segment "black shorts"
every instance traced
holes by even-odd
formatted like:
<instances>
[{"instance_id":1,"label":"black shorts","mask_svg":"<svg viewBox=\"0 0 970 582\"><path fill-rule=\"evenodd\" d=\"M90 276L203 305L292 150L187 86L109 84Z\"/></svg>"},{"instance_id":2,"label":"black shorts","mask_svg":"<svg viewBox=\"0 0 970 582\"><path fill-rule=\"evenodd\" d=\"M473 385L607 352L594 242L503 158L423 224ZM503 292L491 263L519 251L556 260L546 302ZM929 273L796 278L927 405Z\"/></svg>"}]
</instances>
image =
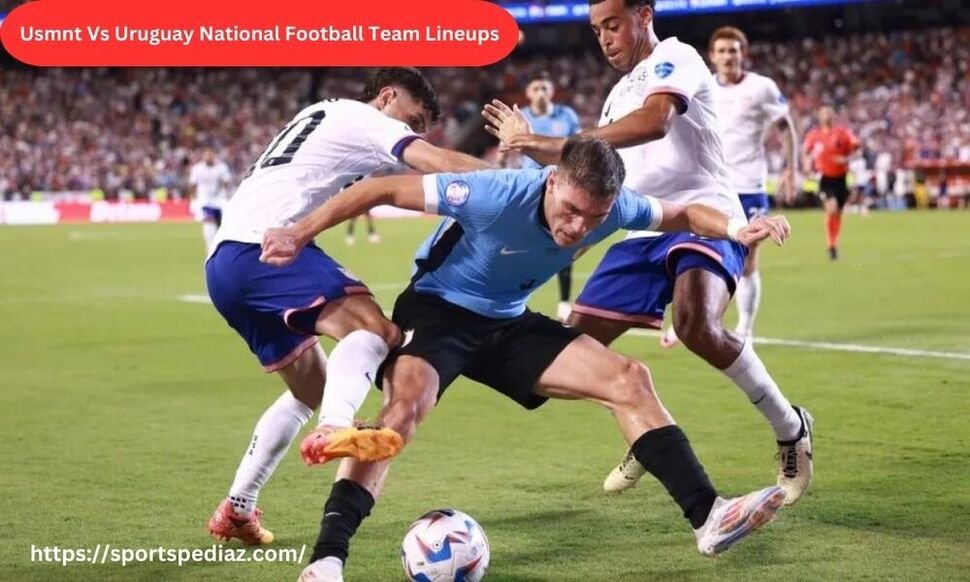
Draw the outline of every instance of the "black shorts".
<instances>
[{"instance_id":1,"label":"black shorts","mask_svg":"<svg viewBox=\"0 0 970 582\"><path fill-rule=\"evenodd\" d=\"M396 299L392 320L403 331L403 345L393 352L381 368L377 384L381 387L384 368L402 354L425 359L437 372L439 379L438 399L460 374L492 388L530 410L540 407L548 399L534 393L533 389L544 372L564 349L582 333L542 315L528 310L520 316L507 319L488 318L453 304L435 295L416 292L411 286Z\"/></svg>"},{"instance_id":2,"label":"black shorts","mask_svg":"<svg viewBox=\"0 0 970 582\"><path fill-rule=\"evenodd\" d=\"M846 204L849 197L849 190L847 186L846 176L838 177L829 177L823 176L819 183L819 194L822 199L834 198L837 202L838 207L841 211Z\"/></svg>"}]
</instances>

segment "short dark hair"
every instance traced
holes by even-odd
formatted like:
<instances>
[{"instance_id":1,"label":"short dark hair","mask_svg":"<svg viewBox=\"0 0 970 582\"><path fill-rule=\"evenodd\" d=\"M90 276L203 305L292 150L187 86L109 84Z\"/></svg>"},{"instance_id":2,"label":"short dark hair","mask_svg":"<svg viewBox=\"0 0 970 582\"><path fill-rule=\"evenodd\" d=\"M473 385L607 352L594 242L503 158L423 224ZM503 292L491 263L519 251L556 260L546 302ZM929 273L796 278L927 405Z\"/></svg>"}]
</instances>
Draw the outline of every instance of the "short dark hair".
<instances>
[{"instance_id":1,"label":"short dark hair","mask_svg":"<svg viewBox=\"0 0 970 582\"><path fill-rule=\"evenodd\" d=\"M534 72L529 76L528 81L530 83L537 81L545 81L552 82L552 76L548 71L544 70L539 70Z\"/></svg>"},{"instance_id":2,"label":"short dark hair","mask_svg":"<svg viewBox=\"0 0 970 582\"><path fill-rule=\"evenodd\" d=\"M625 7L630 8L639 8L644 6L648 6L652 9L656 8L655 7L655 0L624 0ZM590 6L604 2L606 0L587 0Z\"/></svg>"},{"instance_id":3,"label":"short dark hair","mask_svg":"<svg viewBox=\"0 0 970 582\"><path fill-rule=\"evenodd\" d=\"M441 111L436 92L430 82L418 69L411 67L385 67L378 70L367 83L359 98L360 101L369 102L376 98L383 87L393 86L402 88L423 105L430 114L432 123L440 117Z\"/></svg>"},{"instance_id":4,"label":"short dark hair","mask_svg":"<svg viewBox=\"0 0 970 582\"><path fill-rule=\"evenodd\" d=\"M614 197L618 194L626 176L624 163L616 149L602 139L575 135L567 139L563 148L558 168L568 180L585 191L594 198Z\"/></svg>"}]
</instances>

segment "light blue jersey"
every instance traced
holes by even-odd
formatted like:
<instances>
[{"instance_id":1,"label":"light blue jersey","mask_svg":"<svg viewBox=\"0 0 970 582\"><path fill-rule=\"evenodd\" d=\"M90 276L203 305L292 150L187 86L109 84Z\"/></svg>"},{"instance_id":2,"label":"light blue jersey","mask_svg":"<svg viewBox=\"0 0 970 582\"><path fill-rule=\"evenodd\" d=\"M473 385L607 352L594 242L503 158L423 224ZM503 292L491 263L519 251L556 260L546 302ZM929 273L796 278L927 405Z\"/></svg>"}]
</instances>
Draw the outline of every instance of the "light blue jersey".
<instances>
[{"instance_id":1,"label":"light blue jersey","mask_svg":"<svg viewBox=\"0 0 970 582\"><path fill-rule=\"evenodd\" d=\"M606 238L619 229L655 230L663 217L660 203L654 197L642 196L624 187L606 220L573 247L561 247L556 244L541 212L547 179L553 168L538 170L489 170L460 174L431 174L424 177L425 208L427 212L447 217L417 251L413 285L418 292L436 294L451 303L487 317L501 319L521 316L532 293L556 273L571 263L590 246Z\"/></svg>"},{"instance_id":2,"label":"light blue jersey","mask_svg":"<svg viewBox=\"0 0 970 582\"><path fill-rule=\"evenodd\" d=\"M550 112L546 115L538 115L533 112L531 107L526 107L520 110L529 122L535 134L544 136L565 138L580 132L581 129L577 113L570 107L558 104L552 104ZM521 167L525 169L533 169L543 167L531 158L523 155Z\"/></svg>"}]
</instances>

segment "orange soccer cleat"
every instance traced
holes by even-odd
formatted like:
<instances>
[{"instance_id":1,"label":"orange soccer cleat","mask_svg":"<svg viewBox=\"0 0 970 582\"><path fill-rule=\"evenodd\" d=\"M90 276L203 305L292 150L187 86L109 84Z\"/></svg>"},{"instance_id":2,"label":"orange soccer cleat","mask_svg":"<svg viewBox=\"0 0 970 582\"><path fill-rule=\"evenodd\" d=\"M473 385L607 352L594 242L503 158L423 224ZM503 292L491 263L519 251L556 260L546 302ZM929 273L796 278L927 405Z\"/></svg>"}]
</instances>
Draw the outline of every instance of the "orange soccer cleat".
<instances>
[{"instance_id":1,"label":"orange soccer cleat","mask_svg":"<svg viewBox=\"0 0 970 582\"><path fill-rule=\"evenodd\" d=\"M224 499L218 506L208 524L208 530L213 537L220 541L228 541L234 538L239 540L244 545L263 545L271 543L274 539L274 533L262 527L261 522L262 511L256 508L250 517L243 517L235 512L230 499Z\"/></svg>"},{"instance_id":2,"label":"orange soccer cleat","mask_svg":"<svg viewBox=\"0 0 970 582\"><path fill-rule=\"evenodd\" d=\"M335 458L350 457L366 462L380 461L396 456L404 446L404 441L400 434L390 428L367 427L366 426L341 428L323 425L314 430L302 441L300 449L301 455L307 465L312 465L325 463Z\"/></svg>"}]
</instances>

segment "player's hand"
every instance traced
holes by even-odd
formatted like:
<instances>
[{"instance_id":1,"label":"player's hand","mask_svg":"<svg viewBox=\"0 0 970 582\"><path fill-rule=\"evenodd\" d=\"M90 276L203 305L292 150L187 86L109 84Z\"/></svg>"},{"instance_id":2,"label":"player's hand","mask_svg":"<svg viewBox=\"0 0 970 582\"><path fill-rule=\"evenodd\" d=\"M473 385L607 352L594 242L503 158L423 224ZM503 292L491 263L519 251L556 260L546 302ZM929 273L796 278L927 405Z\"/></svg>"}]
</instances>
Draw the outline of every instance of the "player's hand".
<instances>
[{"instance_id":1,"label":"player's hand","mask_svg":"<svg viewBox=\"0 0 970 582\"><path fill-rule=\"evenodd\" d=\"M485 130L500 140L501 144L501 149L505 150L510 148L516 136L532 133L532 129L528 121L516 105L511 108L496 98L491 104L485 104L482 114L486 121Z\"/></svg>"},{"instance_id":2,"label":"player's hand","mask_svg":"<svg viewBox=\"0 0 970 582\"><path fill-rule=\"evenodd\" d=\"M307 242L299 234L295 228L291 227L268 228L264 234L262 245L262 250L259 260L264 263L279 267L292 263Z\"/></svg>"},{"instance_id":3,"label":"player's hand","mask_svg":"<svg viewBox=\"0 0 970 582\"><path fill-rule=\"evenodd\" d=\"M769 238L778 246L783 246L790 236L791 230L790 224L784 216L761 216L753 219L749 224L738 231L737 241L747 246L751 246Z\"/></svg>"}]
</instances>

